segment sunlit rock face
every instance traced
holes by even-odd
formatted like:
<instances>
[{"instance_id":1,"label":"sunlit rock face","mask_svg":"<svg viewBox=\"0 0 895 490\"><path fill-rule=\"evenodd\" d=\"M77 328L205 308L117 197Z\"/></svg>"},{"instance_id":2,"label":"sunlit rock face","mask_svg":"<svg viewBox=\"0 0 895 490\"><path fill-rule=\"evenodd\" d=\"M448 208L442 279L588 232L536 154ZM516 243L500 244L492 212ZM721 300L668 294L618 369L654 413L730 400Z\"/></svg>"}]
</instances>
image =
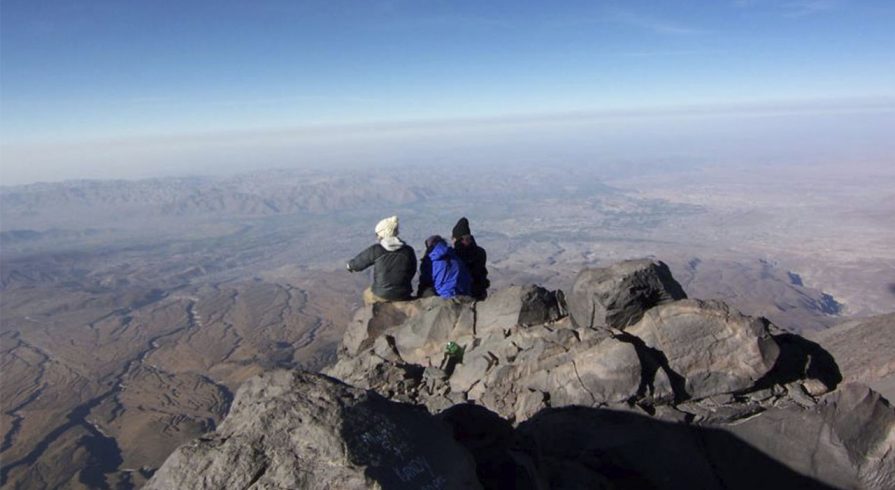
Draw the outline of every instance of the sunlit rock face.
<instances>
[{"instance_id":1,"label":"sunlit rock face","mask_svg":"<svg viewBox=\"0 0 895 490\"><path fill-rule=\"evenodd\" d=\"M475 472L475 461L460 444L455 442L447 428L424 411L409 405L389 401L372 392L348 386L331 378L306 372L278 370L269 372L246 382L238 391L229 415L215 432L178 448L168 459L145 488L152 489L196 489L245 488L270 489L306 488L388 488L407 489L432 488L480 488Z\"/></svg>"}]
</instances>

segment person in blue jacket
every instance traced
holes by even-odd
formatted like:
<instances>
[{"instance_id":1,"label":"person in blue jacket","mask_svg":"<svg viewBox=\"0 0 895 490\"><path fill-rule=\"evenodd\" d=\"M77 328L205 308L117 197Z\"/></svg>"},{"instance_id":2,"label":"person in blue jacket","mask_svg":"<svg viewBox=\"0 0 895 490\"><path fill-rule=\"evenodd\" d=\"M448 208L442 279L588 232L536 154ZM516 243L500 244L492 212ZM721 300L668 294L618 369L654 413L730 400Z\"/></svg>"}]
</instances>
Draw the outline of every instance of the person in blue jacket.
<instances>
[{"instance_id":1,"label":"person in blue jacket","mask_svg":"<svg viewBox=\"0 0 895 490\"><path fill-rule=\"evenodd\" d=\"M458 258L453 250L441 236L433 235L426 240L426 250L420 264L420 278L418 290L418 297L437 295L441 297L448 298L460 295L467 296L471 294L471 277L463 261Z\"/></svg>"}]
</instances>

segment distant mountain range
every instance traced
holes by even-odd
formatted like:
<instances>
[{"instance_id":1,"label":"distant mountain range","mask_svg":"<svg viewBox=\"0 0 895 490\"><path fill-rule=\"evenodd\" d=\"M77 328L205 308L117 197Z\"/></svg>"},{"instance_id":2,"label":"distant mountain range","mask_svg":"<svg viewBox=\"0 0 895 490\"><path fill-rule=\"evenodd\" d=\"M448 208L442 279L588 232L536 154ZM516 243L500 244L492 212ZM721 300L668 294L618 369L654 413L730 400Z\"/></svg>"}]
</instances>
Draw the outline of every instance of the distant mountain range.
<instances>
[{"instance_id":1,"label":"distant mountain range","mask_svg":"<svg viewBox=\"0 0 895 490\"><path fill-rule=\"evenodd\" d=\"M0 189L0 211L6 229L44 223L52 223L59 227L75 223L112 221L119 222L124 219L203 216L254 217L282 214L327 212L372 203L404 204L426 198L426 190L401 183L398 179L383 177L377 179L345 176L336 177L292 172L267 172L239 178L169 178L134 181L79 181L49 184L38 184Z\"/></svg>"}]
</instances>

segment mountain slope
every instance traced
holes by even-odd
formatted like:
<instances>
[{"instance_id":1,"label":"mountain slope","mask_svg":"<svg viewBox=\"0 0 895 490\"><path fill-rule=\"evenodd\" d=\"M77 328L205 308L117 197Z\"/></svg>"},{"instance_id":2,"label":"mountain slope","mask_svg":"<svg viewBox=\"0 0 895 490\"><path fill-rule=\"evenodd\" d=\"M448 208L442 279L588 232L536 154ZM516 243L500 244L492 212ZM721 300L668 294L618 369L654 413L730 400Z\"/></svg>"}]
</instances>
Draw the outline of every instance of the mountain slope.
<instances>
[{"instance_id":1,"label":"mountain slope","mask_svg":"<svg viewBox=\"0 0 895 490\"><path fill-rule=\"evenodd\" d=\"M864 383L880 393L890 400L895 400L895 313L847 321L823 331L809 333L808 337L821 345L835 357L843 377L846 381Z\"/></svg>"}]
</instances>

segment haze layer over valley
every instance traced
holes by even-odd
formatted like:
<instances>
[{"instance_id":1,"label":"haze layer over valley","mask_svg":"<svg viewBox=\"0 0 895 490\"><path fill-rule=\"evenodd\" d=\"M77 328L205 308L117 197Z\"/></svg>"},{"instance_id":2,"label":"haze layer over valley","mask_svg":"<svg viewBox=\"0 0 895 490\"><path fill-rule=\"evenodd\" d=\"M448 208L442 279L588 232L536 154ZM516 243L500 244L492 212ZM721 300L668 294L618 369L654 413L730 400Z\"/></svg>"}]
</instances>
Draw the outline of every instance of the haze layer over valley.
<instances>
[{"instance_id":1,"label":"haze layer over valley","mask_svg":"<svg viewBox=\"0 0 895 490\"><path fill-rule=\"evenodd\" d=\"M623 162L568 166L401 166L361 171L270 170L225 177L194 177L125 181L74 181L3 188L0 194L2 225L2 320L0 362L2 370L3 480L9 485L140 486L176 445L214 427L226 413L233 391L248 377L274 367L300 367L316 371L330 362L369 275L346 273L344 262L373 241L373 225L384 216L399 214L403 236L421 255L423 240L432 233L447 235L458 217L467 216L478 242L488 250L493 289L526 282L566 289L582 266L607 265L624 258L653 256L667 262L686 290L697 297L723 299L748 314L764 315L783 328L798 332L821 330L848 318L895 311L895 223L895 171L883 163L818 166L687 166L675 172L660 163L634 166Z\"/></svg>"}]
</instances>

